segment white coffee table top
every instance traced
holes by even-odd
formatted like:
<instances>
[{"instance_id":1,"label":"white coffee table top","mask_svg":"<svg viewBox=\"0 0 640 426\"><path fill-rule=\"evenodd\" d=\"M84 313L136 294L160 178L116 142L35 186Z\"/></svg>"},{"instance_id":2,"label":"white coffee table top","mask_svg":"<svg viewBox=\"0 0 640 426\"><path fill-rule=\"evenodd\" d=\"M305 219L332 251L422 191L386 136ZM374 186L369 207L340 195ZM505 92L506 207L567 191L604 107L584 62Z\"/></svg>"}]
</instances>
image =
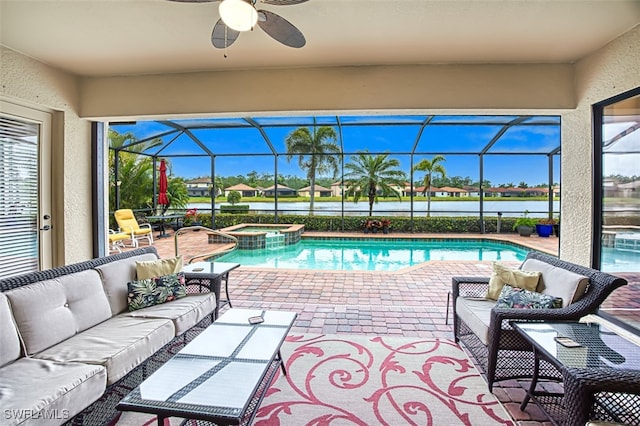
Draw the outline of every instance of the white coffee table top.
<instances>
[{"instance_id":1,"label":"white coffee table top","mask_svg":"<svg viewBox=\"0 0 640 426\"><path fill-rule=\"evenodd\" d=\"M219 274L223 275L241 266L239 263L223 262L206 262L197 262L185 265L182 271L192 274L196 274L200 273L205 274Z\"/></svg>"},{"instance_id":2,"label":"white coffee table top","mask_svg":"<svg viewBox=\"0 0 640 426\"><path fill-rule=\"evenodd\" d=\"M251 402L262 396L256 392L265 392L268 386L258 386L265 380L272 380L267 375L268 370L277 369L282 360L279 356L280 347L297 316L294 312L232 308L196 337L136 388L120 402L121 409L190 418L199 418L222 423L238 423L252 406ZM262 315L264 322L250 325L248 318Z\"/></svg>"}]
</instances>

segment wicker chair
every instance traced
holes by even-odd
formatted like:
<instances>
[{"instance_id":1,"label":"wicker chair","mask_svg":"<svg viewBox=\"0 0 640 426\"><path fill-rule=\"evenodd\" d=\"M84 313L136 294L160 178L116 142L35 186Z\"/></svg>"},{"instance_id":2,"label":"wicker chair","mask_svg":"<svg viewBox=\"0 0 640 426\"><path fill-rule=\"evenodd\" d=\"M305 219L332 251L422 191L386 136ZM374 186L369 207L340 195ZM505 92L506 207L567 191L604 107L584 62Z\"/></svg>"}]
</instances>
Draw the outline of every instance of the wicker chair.
<instances>
[{"instance_id":1,"label":"wicker chair","mask_svg":"<svg viewBox=\"0 0 640 426\"><path fill-rule=\"evenodd\" d=\"M488 290L489 277L452 277L452 294L454 337L456 342L461 342L474 358L479 369L484 376L491 391L495 382L510 379L531 377L533 366L533 356L531 346L510 327L510 321L552 321L577 320L586 315L595 313L604 300L617 288L627 283L624 279L599 271L564 261L552 256L536 252L530 252L526 259L535 259L589 278L589 283L585 294L578 301L559 309L523 309L491 308L487 344L473 331L477 329L477 325L465 323L458 314L458 298L484 298ZM541 377L556 377L556 371L541 371Z\"/></svg>"}]
</instances>

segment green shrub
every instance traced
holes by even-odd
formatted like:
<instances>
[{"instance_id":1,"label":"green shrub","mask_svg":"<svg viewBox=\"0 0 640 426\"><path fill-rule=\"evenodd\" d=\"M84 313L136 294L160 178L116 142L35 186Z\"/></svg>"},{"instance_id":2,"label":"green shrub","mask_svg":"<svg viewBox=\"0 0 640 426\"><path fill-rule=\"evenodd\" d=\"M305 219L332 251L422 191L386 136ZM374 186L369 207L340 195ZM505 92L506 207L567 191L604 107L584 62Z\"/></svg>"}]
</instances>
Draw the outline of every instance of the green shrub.
<instances>
[{"instance_id":1,"label":"green shrub","mask_svg":"<svg viewBox=\"0 0 640 426\"><path fill-rule=\"evenodd\" d=\"M390 232L407 233L481 233L480 219L476 216L459 216L449 217L445 216L431 217L402 217L374 216L369 219L381 220L386 219L391 220ZM369 217L363 216L313 216L279 214L277 223L288 224L304 224L307 231L353 232L363 232L363 221ZM237 225L243 223L258 223L271 224L276 223L274 214L239 214L226 211L215 215L216 229ZM485 233L495 233L497 229L497 217L489 217L484 219ZM516 218L502 218L501 223L501 233L510 232L512 228ZM211 221L211 215L203 215L203 223L206 223L204 217Z\"/></svg>"},{"instance_id":2,"label":"green shrub","mask_svg":"<svg viewBox=\"0 0 640 426\"><path fill-rule=\"evenodd\" d=\"M249 208L250 206L246 204L242 204L244 205L221 205L219 210L223 213L236 214L246 214L249 212Z\"/></svg>"}]
</instances>

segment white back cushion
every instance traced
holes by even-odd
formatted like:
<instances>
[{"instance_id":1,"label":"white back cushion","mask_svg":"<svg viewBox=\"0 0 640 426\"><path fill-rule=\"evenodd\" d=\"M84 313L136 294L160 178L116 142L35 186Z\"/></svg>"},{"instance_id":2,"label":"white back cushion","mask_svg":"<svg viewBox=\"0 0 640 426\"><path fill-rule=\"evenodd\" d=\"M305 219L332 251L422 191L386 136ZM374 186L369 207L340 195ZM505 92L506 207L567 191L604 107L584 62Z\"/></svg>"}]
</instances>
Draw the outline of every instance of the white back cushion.
<instances>
[{"instance_id":1,"label":"white back cushion","mask_svg":"<svg viewBox=\"0 0 640 426\"><path fill-rule=\"evenodd\" d=\"M127 298L128 290L127 283L136 280L136 261L149 261L159 259L152 253L146 253L141 255L123 259L105 264L95 268L101 276L103 286L109 303L112 315L115 315L129 310Z\"/></svg>"},{"instance_id":2,"label":"white back cushion","mask_svg":"<svg viewBox=\"0 0 640 426\"><path fill-rule=\"evenodd\" d=\"M103 289L99 274L93 269L67 275L54 279L31 284L4 292L9 300L18 329L23 339L28 354L33 354L56 344L111 317L110 307Z\"/></svg>"},{"instance_id":3,"label":"white back cushion","mask_svg":"<svg viewBox=\"0 0 640 426\"><path fill-rule=\"evenodd\" d=\"M522 266L522 270L527 271L538 271L542 273L536 291L545 294L562 298L564 307L579 300L584 294L587 288L589 281L588 277L549 264L536 259L527 259Z\"/></svg>"},{"instance_id":4,"label":"white back cushion","mask_svg":"<svg viewBox=\"0 0 640 426\"><path fill-rule=\"evenodd\" d=\"M0 293L0 367L9 363L17 359L21 356L21 346L19 337L10 308L7 298L3 293Z\"/></svg>"}]
</instances>

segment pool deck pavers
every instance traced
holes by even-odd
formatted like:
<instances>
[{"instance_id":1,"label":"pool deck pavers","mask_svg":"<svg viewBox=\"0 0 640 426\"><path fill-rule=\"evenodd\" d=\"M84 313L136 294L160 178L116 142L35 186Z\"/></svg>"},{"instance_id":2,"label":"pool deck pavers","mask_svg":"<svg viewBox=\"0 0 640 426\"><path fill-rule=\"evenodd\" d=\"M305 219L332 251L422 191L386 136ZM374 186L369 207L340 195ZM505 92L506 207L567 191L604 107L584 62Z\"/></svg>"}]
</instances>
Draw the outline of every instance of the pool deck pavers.
<instances>
[{"instance_id":1,"label":"pool deck pavers","mask_svg":"<svg viewBox=\"0 0 640 426\"><path fill-rule=\"evenodd\" d=\"M490 276L492 269L491 261L433 261L394 272L326 271L268 269L242 266L230 273L229 292L234 307L288 310L298 312L299 316L291 331L297 332L333 334L370 334L453 339L450 311L447 322L447 299L451 286L451 276ZM533 404L529 404L525 413L518 408L525 393L522 382L506 381L494 388L494 394L503 404L515 422L522 426L551 425L546 416ZM369 234L368 238L475 238L504 239L553 254L558 254L558 238L520 237L516 235L436 234ZM211 252L211 246L206 241L206 233L185 233L180 236L180 252L187 258L197 253ZM167 238L153 242L161 257L175 256L174 238ZM304 236L328 235L324 233L305 232ZM363 233L338 235L363 237ZM516 266L521 262L503 262Z\"/></svg>"}]
</instances>

